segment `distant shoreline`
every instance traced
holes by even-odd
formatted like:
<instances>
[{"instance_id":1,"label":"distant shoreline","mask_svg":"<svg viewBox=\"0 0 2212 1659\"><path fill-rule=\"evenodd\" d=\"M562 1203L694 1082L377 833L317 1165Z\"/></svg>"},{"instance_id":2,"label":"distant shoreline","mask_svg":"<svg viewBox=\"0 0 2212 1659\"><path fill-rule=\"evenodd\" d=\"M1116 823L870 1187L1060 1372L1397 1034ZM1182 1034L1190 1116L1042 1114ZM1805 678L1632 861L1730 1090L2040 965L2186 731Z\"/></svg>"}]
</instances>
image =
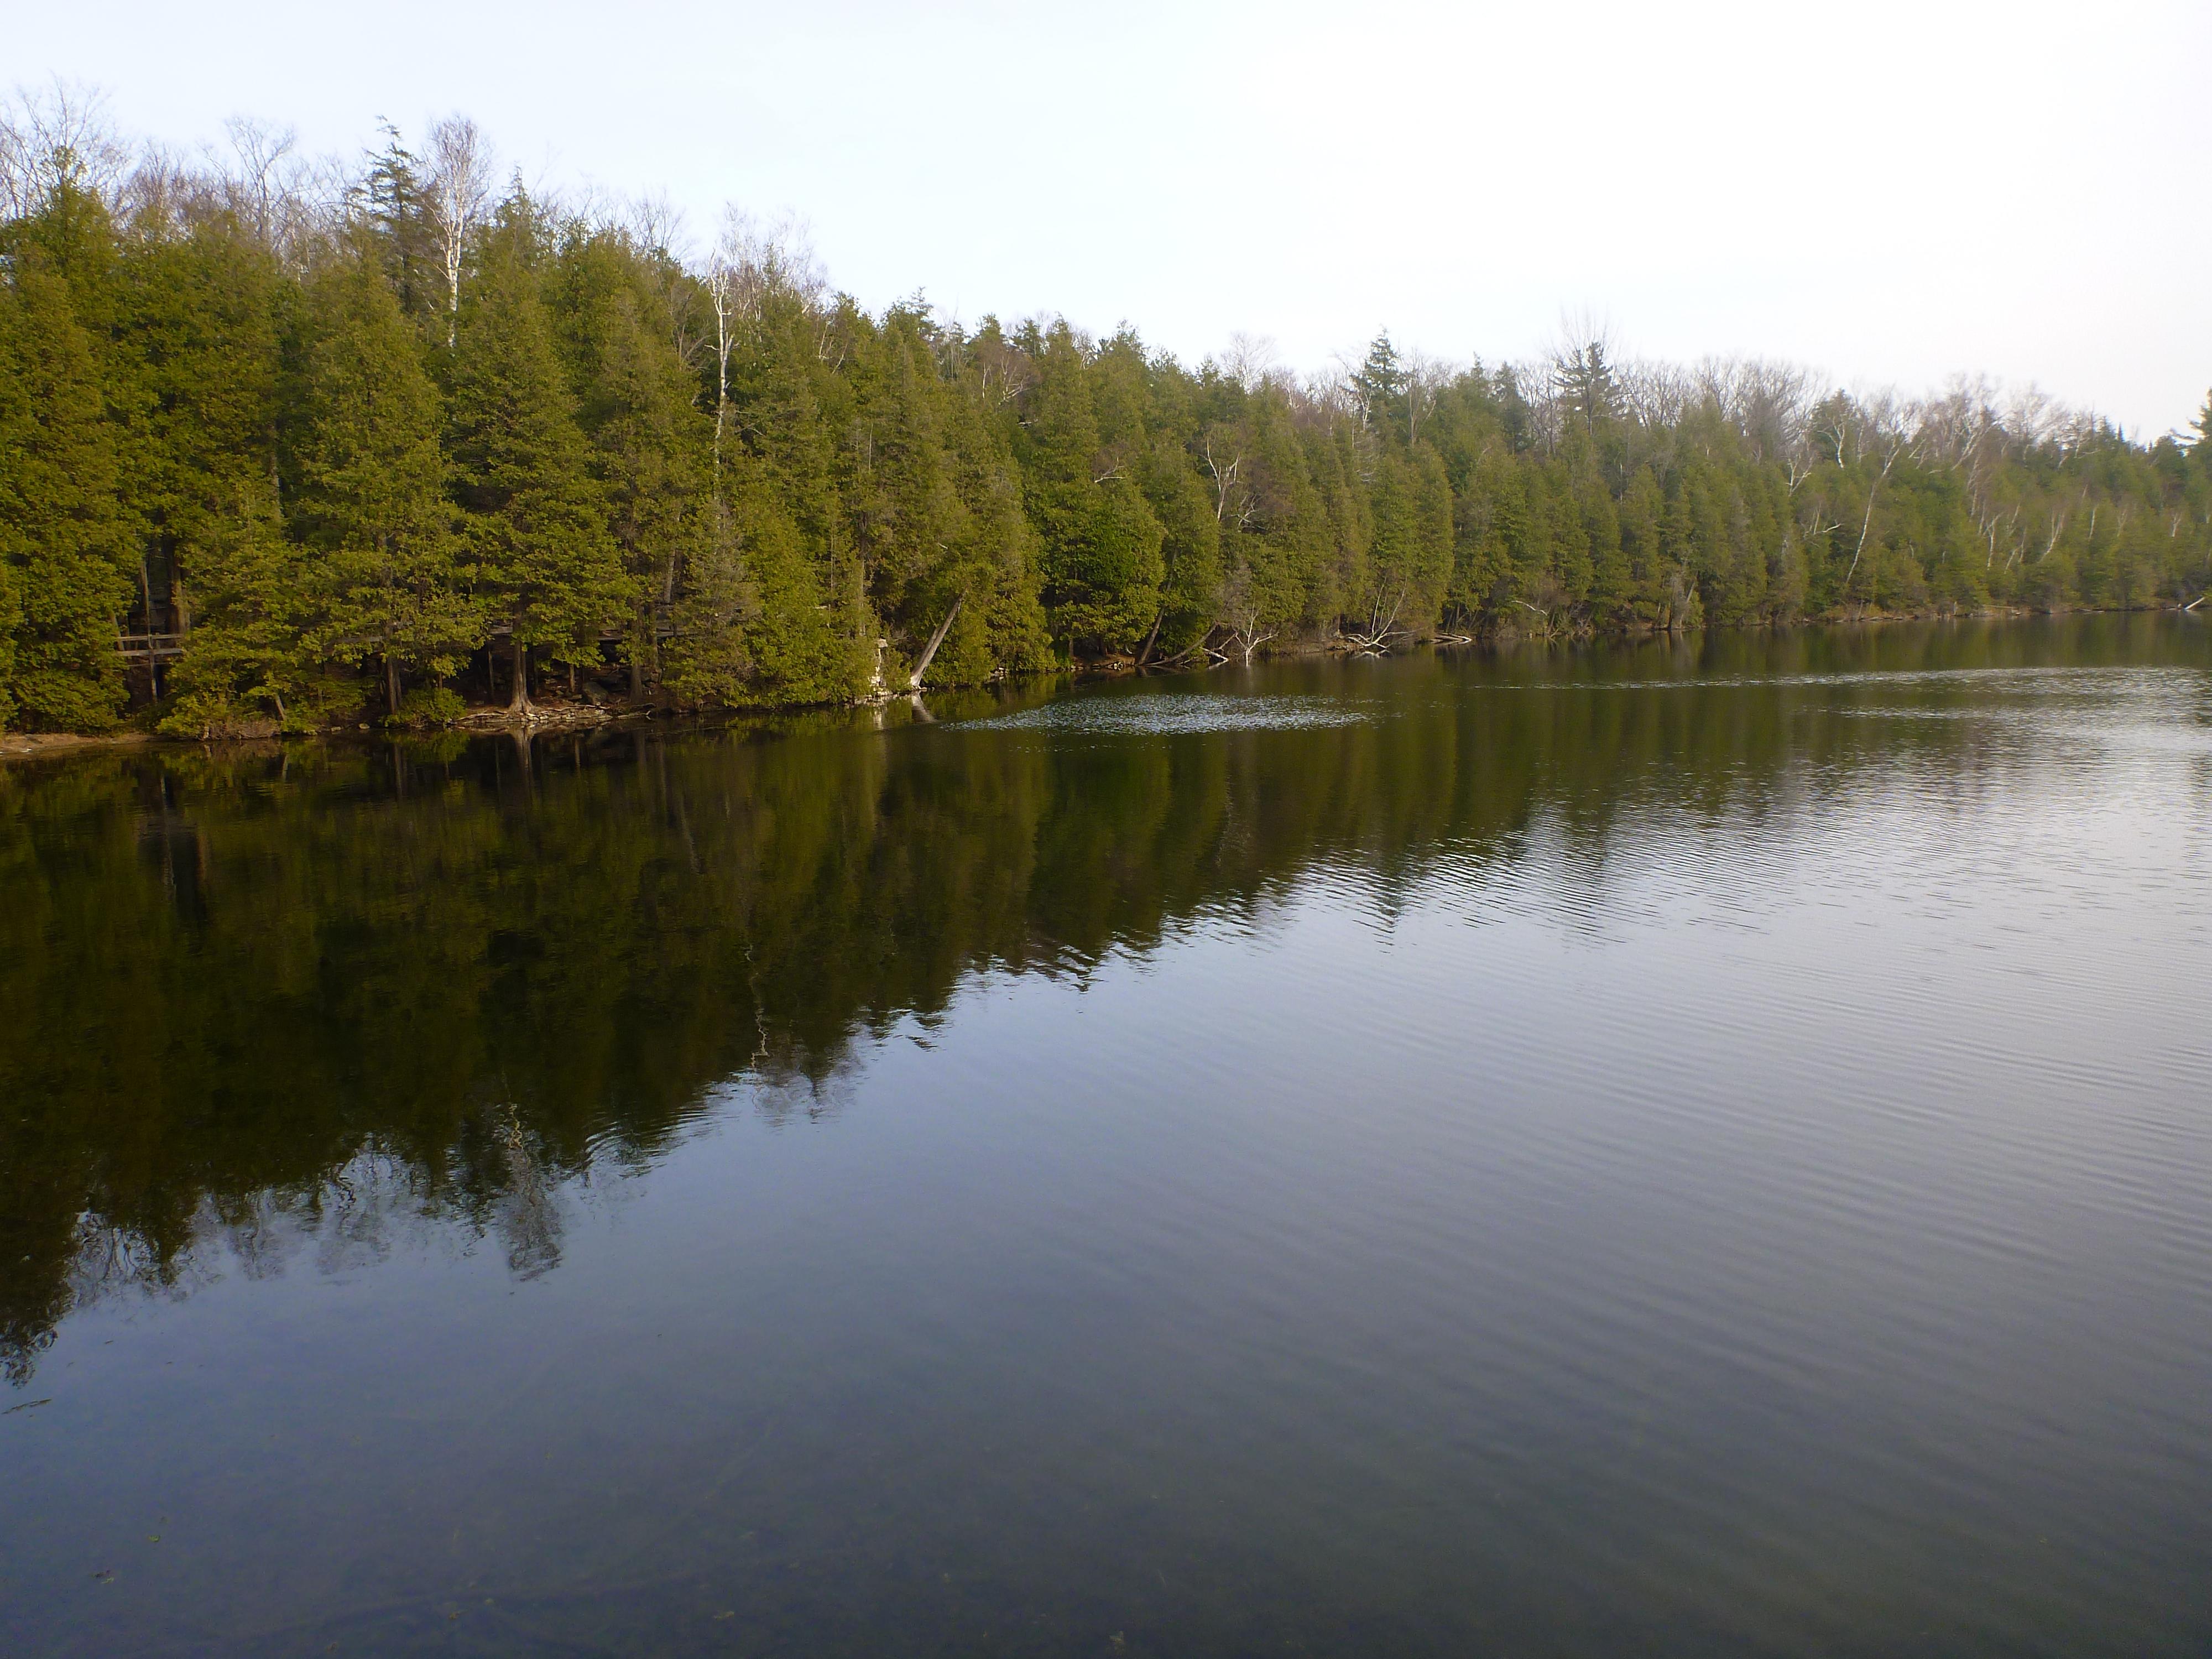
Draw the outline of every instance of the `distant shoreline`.
<instances>
[{"instance_id":1,"label":"distant shoreline","mask_svg":"<svg viewBox=\"0 0 2212 1659\"><path fill-rule=\"evenodd\" d=\"M604 706L559 698L536 698L524 715L504 705L476 704L447 726L392 727L378 722L338 721L287 732L272 721L199 737L136 727L106 732L0 732L0 762L35 760L88 750L156 745L175 748L313 738L375 737L418 739L441 735L555 735L651 722L878 707L920 696L975 689L940 685L914 693L902 690L850 700L680 707L660 702L610 700ZM2029 621L2062 617L2185 614L2194 606L2160 605L2128 608L2073 607L2051 611L2010 608L1944 612L1884 612L1850 617L1759 621L1672 630L1648 628L1546 637L1507 626L1470 635L1437 635L1373 653L1339 641L1293 643L1255 654L1255 662L1334 655L1398 654L1420 648L1463 648L1478 646L1621 644L1650 641L1670 632L1683 639L1706 632L1799 632L1883 624ZM1126 658L1085 659L1056 672L1069 680L1131 678L1155 672L1204 673L1217 668L1139 666ZM1032 684L1056 677L1048 671L1000 684ZM146 719L154 709L138 710L134 719Z\"/></svg>"}]
</instances>

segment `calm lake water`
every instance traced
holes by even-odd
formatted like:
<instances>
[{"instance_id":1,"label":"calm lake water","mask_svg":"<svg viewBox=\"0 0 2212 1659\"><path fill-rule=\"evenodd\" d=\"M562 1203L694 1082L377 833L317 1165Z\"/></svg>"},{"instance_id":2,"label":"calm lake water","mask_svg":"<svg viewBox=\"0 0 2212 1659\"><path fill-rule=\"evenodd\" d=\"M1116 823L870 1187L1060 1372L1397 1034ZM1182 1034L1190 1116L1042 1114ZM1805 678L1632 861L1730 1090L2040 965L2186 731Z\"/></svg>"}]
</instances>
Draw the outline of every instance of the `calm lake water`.
<instances>
[{"instance_id":1,"label":"calm lake water","mask_svg":"<svg viewBox=\"0 0 2212 1659\"><path fill-rule=\"evenodd\" d=\"M1698 643L1304 663L713 730L404 746L111 753L0 772L0 1644L8 1654L2196 1655L2212 1632L2212 627L2151 616L1712 637Z\"/></svg>"}]
</instances>

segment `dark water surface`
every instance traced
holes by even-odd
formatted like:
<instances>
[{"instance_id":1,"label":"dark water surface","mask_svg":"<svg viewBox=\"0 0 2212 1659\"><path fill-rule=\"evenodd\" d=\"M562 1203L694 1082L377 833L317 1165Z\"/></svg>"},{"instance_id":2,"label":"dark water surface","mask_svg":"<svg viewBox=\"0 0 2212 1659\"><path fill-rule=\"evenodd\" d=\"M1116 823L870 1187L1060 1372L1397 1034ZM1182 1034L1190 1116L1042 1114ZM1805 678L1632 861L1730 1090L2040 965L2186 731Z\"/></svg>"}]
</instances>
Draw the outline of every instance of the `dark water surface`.
<instances>
[{"instance_id":1,"label":"dark water surface","mask_svg":"<svg viewBox=\"0 0 2212 1659\"><path fill-rule=\"evenodd\" d=\"M1698 645L1323 663L1000 698L728 730L422 747L99 755L0 777L0 1634L8 1654L2197 1654L2212 1628L2212 629L2171 616L1711 638Z\"/></svg>"}]
</instances>

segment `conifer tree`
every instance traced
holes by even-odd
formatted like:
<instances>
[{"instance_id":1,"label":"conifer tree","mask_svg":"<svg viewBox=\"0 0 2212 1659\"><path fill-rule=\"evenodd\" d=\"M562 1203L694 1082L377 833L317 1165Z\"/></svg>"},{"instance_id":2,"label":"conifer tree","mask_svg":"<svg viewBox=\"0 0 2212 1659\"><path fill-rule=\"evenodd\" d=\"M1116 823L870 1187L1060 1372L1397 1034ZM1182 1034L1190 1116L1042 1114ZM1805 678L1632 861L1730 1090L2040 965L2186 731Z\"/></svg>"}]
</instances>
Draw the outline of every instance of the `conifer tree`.
<instances>
[{"instance_id":1,"label":"conifer tree","mask_svg":"<svg viewBox=\"0 0 2212 1659\"><path fill-rule=\"evenodd\" d=\"M291 294L271 255L226 213L168 239L139 236L125 245L118 268L126 331L118 343L146 392L143 440L128 452L134 464L125 469L149 601L158 582L167 592L169 618L183 636L184 656L163 678L173 702L163 728L197 736L274 713L280 720L297 720L318 664L301 603L300 549L286 538L277 504L280 316Z\"/></svg>"},{"instance_id":2,"label":"conifer tree","mask_svg":"<svg viewBox=\"0 0 2212 1659\"><path fill-rule=\"evenodd\" d=\"M285 532L272 490L251 479L240 481L240 503L198 542L194 567L195 623L168 680L171 699L161 728L175 735L204 738L252 729L246 723L273 717L281 729L304 729L319 712L318 691L343 692L321 680L323 661L307 587L305 554Z\"/></svg>"},{"instance_id":3,"label":"conifer tree","mask_svg":"<svg viewBox=\"0 0 2212 1659\"><path fill-rule=\"evenodd\" d=\"M553 273L554 315L611 530L636 593L625 650L631 666L633 693L642 693L644 675L656 659L657 611L672 605L686 555L707 532L705 492L711 425L697 405L699 386L678 351L659 267L665 257L637 247L622 234L573 228L564 237Z\"/></svg>"},{"instance_id":4,"label":"conifer tree","mask_svg":"<svg viewBox=\"0 0 2212 1659\"><path fill-rule=\"evenodd\" d=\"M1040 342L1039 380L1028 422L1025 489L1030 513L1042 541L1043 599L1055 637L1108 650L1133 649L1140 642L1157 614L1164 530L1136 483L1120 465L1100 469L1101 445L1086 362L1064 322Z\"/></svg>"},{"instance_id":5,"label":"conifer tree","mask_svg":"<svg viewBox=\"0 0 2212 1659\"><path fill-rule=\"evenodd\" d=\"M1377 334L1361 368L1352 374L1351 384L1359 400L1364 416L1374 427L1409 442L1411 435L1408 379L1387 331Z\"/></svg>"},{"instance_id":6,"label":"conifer tree","mask_svg":"<svg viewBox=\"0 0 2212 1659\"><path fill-rule=\"evenodd\" d=\"M419 159L404 146L398 130L387 122L383 125L385 147L372 157L356 199L363 210L360 227L370 232L369 245L402 311L428 334L434 333L445 296L428 190Z\"/></svg>"},{"instance_id":7,"label":"conifer tree","mask_svg":"<svg viewBox=\"0 0 2212 1659\"><path fill-rule=\"evenodd\" d=\"M463 586L439 446L440 411L436 392L422 363L416 337L367 250L357 246L319 275L309 288L301 392L301 416L291 517L297 537L313 553L311 581L315 637L330 656L352 663L374 658L381 670L388 715L398 717L404 676L421 672L440 678L458 669L481 637L478 611Z\"/></svg>"},{"instance_id":8,"label":"conifer tree","mask_svg":"<svg viewBox=\"0 0 2212 1659\"><path fill-rule=\"evenodd\" d=\"M487 623L507 636L513 668L512 706L527 708L530 654L538 648L569 663L596 660L601 632L625 620L640 586L625 571L606 521L605 494L590 474L589 459L539 295L537 266L543 253L544 228L532 204L519 189L499 210L484 248L481 270L465 297L450 372L446 420L456 495L465 511L465 557Z\"/></svg>"},{"instance_id":9,"label":"conifer tree","mask_svg":"<svg viewBox=\"0 0 2212 1659\"><path fill-rule=\"evenodd\" d=\"M136 237L125 244L117 262L118 304L123 320L113 349L143 392L141 434L127 452L125 485L149 556L167 571L182 628L192 626L190 589L201 550L229 534L237 515L260 511L276 471L280 310L284 285L274 259L225 214L171 238Z\"/></svg>"},{"instance_id":10,"label":"conifer tree","mask_svg":"<svg viewBox=\"0 0 2212 1659\"><path fill-rule=\"evenodd\" d=\"M16 720L34 729L98 731L112 726L124 700L116 630L132 592L125 562L125 532L117 501L113 434L105 412L93 343L75 319L68 284L46 269L36 249L19 249L0 288L0 561L7 568L5 624L11 638L5 697Z\"/></svg>"},{"instance_id":11,"label":"conifer tree","mask_svg":"<svg viewBox=\"0 0 2212 1659\"><path fill-rule=\"evenodd\" d=\"M1024 510L1021 475L1006 433L991 422L971 379L954 378L945 386L939 408L946 476L966 513L966 533L957 567L959 609L929 669L929 684L975 684L1010 673L1036 672L1049 666L1051 646L1039 588L1039 550L1035 532Z\"/></svg>"},{"instance_id":12,"label":"conifer tree","mask_svg":"<svg viewBox=\"0 0 2212 1659\"><path fill-rule=\"evenodd\" d=\"M1144 495L1163 527L1160 602L1154 625L1156 649L1171 655L1187 648L1213 622L1223 576L1221 553L1222 528L1204 481L1189 466L1186 452L1163 441L1146 453L1143 477Z\"/></svg>"},{"instance_id":13,"label":"conifer tree","mask_svg":"<svg viewBox=\"0 0 2212 1659\"><path fill-rule=\"evenodd\" d=\"M1637 618L1649 622L1657 617L1665 588L1660 525L1666 507L1662 490L1651 468L1647 464L1637 469L1621 498L1617 515L1620 548L1626 568L1626 581Z\"/></svg>"},{"instance_id":14,"label":"conifer tree","mask_svg":"<svg viewBox=\"0 0 2212 1659\"><path fill-rule=\"evenodd\" d=\"M910 660L919 656L956 603L963 609L970 578L966 555L976 528L956 485L943 431L945 395L913 311L893 309L880 331L861 330L854 380L858 403L846 495L872 607Z\"/></svg>"},{"instance_id":15,"label":"conifer tree","mask_svg":"<svg viewBox=\"0 0 2212 1659\"><path fill-rule=\"evenodd\" d=\"M526 700L529 653L596 665L612 635L641 693L654 672L678 700L763 702L981 682L1073 654L1200 662L1297 636L1342 643L1506 626L1560 634L1935 609L2187 604L2212 588L2212 400L2192 441L2136 444L2100 421L2014 418L1963 392L1917 405L1812 392L1803 378L1753 363L1671 378L1624 369L1595 342L1528 371L1474 362L1448 380L1413 372L1385 332L1352 372L1316 391L1261 372L1249 354L1189 371L1123 328L1096 343L1059 321L963 332L914 301L876 316L823 287L802 250L738 234L693 270L642 232L575 216L556 224L518 191L484 233L473 210L438 205L409 146L391 131L347 196L348 223L164 161L116 191L64 148L35 157L0 241L0 701L18 721L91 727L113 719L122 696L117 628L184 635L183 661L155 676L170 730L200 732L313 721L359 696L365 668L395 706L409 677L443 676L488 637Z\"/></svg>"}]
</instances>

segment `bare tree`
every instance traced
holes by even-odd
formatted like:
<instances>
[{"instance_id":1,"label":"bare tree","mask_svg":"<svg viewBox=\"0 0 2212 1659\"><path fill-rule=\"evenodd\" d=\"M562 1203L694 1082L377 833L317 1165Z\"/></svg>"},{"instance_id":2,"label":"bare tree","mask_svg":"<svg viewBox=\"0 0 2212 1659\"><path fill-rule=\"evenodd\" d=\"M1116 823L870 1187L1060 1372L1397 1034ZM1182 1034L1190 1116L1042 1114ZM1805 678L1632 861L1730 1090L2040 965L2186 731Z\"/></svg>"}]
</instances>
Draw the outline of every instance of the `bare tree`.
<instances>
[{"instance_id":1,"label":"bare tree","mask_svg":"<svg viewBox=\"0 0 2212 1659\"><path fill-rule=\"evenodd\" d=\"M717 380L713 464L719 476L722 463L722 448L729 413L730 364L736 341L737 310L739 301L738 284L739 270L730 216L726 216L725 229L709 260L705 283L714 316Z\"/></svg>"},{"instance_id":2,"label":"bare tree","mask_svg":"<svg viewBox=\"0 0 2212 1659\"><path fill-rule=\"evenodd\" d=\"M1273 337L1239 331L1231 334L1228 346L1216 363L1224 376L1249 393L1282 378L1278 346Z\"/></svg>"},{"instance_id":3,"label":"bare tree","mask_svg":"<svg viewBox=\"0 0 2212 1659\"><path fill-rule=\"evenodd\" d=\"M1613 365L1616 392L1622 415L1634 423L1652 429L1668 428L1679 424L1686 412L1696 405L1704 395L1693 374L1673 364L1642 359L1626 359Z\"/></svg>"},{"instance_id":4,"label":"bare tree","mask_svg":"<svg viewBox=\"0 0 2212 1659\"><path fill-rule=\"evenodd\" d=\"M1247 459L1233 443L1237 435L1235 428L1215 428L1201 439L1201 454L1216 489L1216 521L1225 529L1242 530L1247 527L1258 512L1249 482L1240 477Z\"/></svg>"},{"instance_id":5,"label":"bare tree","mask_svg":"<svg viewBox=\"0 0 2212 1659\"><path fill-rule=\"evenodd\" d=\"M1744 439L1751 452L1761 460L1782 460L1795 474L1802 458L1814 406L1822 385L1818 376L1798 366L1754 358L1705 358L1692 373L1699 392Z\"/></svg>"},{"instance_id":6,"label":"bare tree","mask_svg":"<svg viewBox=\"0 0 2212 1659\"><path fill-rule=\"evenodd\" d=\"M1454 372L1449 364L1418 349L1410 350L1401 362L1406 378L1409 444L1416 439L1420 422L1435 408L1439 393L1449 383Z\"/></svg>"},{"instance_id":7,"label":"bare tree","mask_svg":"<svg viewBox=\"0 0 2212 1659\"><path fill-rule=\"evenodd\" d=\"M283 189L283 168L296 149L297 135L291 127L276 128L240 115L227 121L224 127L238 166L223 179L230 210L264 247L274 247L278 238Z\"/></svg>"},{"instance_id":8,"label":"bare tree","mask_svg":"<svg viewBox=\"0 0 2212 1659\"><path fill-rule=\"evenodd\" d=\"M723 444L732 412L729 393L731 359L743 335L757 327L768 299L779 293L792 296L810 310L820 310L828 283L803 221L789 215L765 227L732 204L726 207L720 233L708 257L705 284L713 311L717 373L714 464L719 471Z\"/></svg>"},{"instance_id":9,"label":"bare tree","mask_svg":"<svg viewBox=\"0 0 2212 1659\"><path fill-rule=\"evenodd\" d=\"M113 208L120 205L132 158L131 150L114 130L101 94L56 78L42 94L19 88L0 110L0 212L12 218L36 212L64 185L89 191Z\"/></svg>"},{"instance_id":10,"label":"bare tree","mask_svg":"<svg viewBox=\"0 0 2212 1659\"><path fill-rule=\"evenodd\" d=\"M1264 591L1244 559L1237 560L1222 587L1218 614L1245 665L1249 666L1255 650L1275 637L1278 629L1267 617Z\"/></svg>"},{"instance_id":11,"label":"bare tree","mask_svg":"<svg viewBox=\"0 0 2212 1659\"><path fill-rule=\"evenodd\" d=\"M448 291L448 347L455 344L460 282L470 240L485 221L490 200L495 165L490 146L473 121L458 113L437 121L430 131L428 192L430 209L438 234Z\"/></svg>"},{"instance_id":12,"label":"bare tree","mask_svg":"<svg viewBox=\"0 0 2212 1659\"><path fill-rule=\"evenodd\" d=\"M1914 407L1898 398L1895 392L1887 389L1851 401L1861 414L1859 440L1860 450L1880 459L1881 467L1871 484L1861 531L1851 562L1841 585L1846 594L1867 544L1881 485L1900 458L1915 452L1918 422Z\"/></svg>"}]
</instances>

